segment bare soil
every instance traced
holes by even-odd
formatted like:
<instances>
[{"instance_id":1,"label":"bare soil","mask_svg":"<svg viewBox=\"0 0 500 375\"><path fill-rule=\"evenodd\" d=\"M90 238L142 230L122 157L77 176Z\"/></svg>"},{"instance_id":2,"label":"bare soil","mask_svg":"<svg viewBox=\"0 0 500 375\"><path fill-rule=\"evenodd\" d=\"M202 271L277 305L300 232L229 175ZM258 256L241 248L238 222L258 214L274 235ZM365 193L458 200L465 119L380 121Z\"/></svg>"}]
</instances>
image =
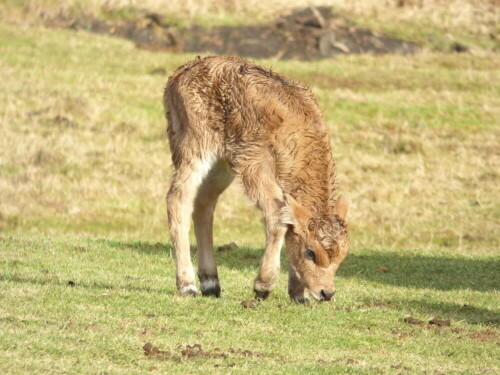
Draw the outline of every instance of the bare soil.
<instances>
[{"instance_id":1,"label":"bare soil","mask_svg":"<svg viewBox=\"0 0 500 375\"><path fill-rule=\"evenodd\" d=\"M126 38L134 41L137 47L157 51L190 52L223 55L234 55L257 58L312 60L332 57L341 54L413 54L419 50L419 46L415 43L379 34L370 30L356 27L349 18L335 13L328 7L311 7L297 10L288 15L264 24L233 27L229 26L216 26L208 29L198 25L193 25L189 27L179 28L164 22L164 17L158 14L137 12L135 17L128 20L108 21L87 16L75 19L57 19L48 21L50 26L66 27L78 30L84 30Z\"/></svg>"},{"instance_id":2,"label":"bare soil","mask_svg":"<svg viewBox=\"0 0 500 375\"><path fill-rule=\"evenodd\" d=\"M240 303L243 308L256 308L258 304L258 301L255 299L250 299L252 300L247 300L243 301Z\"/></svg>"},{"instance_id":3,"label":"bare soil","mask_svg":"<svg viewBox=\"0 0 500 375\"><path fill-rule=\"evenodd\" d=\"M471 332L469 336L472 339L480 341L492 341L496 343L496 345L500 345L500 330L491 328L488 329L480 331Z\"/></svg>"},{"instance_id":4,"label":"bare soil","mask_svg":"<svg viewBox=\"0 0 500 375\"><path fill-rule=\"evenodd\" d=\"M435 325L441 327L447 327L451 326L451 321L449 320L445 320L435 317L428 322L429 325Z\"/></svg>"},{"instance_id":5,"label":"bare soil","mask_svg":"<svg viewBox=\"0 0 500 375\"><path fill-rule=\"evenodd\" d=\"M441 327L450 327L451 325L451 321L449 320L445 320L438 317L435 317L430 320L426 323L423 321L419 319L409 316L411 317L404 318L403 321L410 324L417 325L428 328L428 327L432 326Z\"/></svg>"},{"instance_id":6,"label":"bare soil","mask_svg":"<svg viewBox=\"0 0 500 375\"><path fill-rule=\"evenodd\" d=\"M422 325L425 323L421 320L416 318L410 316L410 317L405 318L402 320L406 323L412 324L415 325Z\"/></svg>"},{"instance_id":7,"label":"bare soil","mask_svg":"<svg viewBox=\"0 0 500 375\"><path fill-rule=\"evenodd\" d=\"M143 346L144 354L150 359L163 361L167 360L178 361L176 362L201 358L221 358L225 359L231 356L263 358L267 356L263 353L253 352L249 350L235 349L231 348L226 351L224 351L219 348L209 351L204 350L200 344L188 345L184 347L179 346L179 352L164 351L159 349L148 342Z\"/></svg>"}]
</instances>

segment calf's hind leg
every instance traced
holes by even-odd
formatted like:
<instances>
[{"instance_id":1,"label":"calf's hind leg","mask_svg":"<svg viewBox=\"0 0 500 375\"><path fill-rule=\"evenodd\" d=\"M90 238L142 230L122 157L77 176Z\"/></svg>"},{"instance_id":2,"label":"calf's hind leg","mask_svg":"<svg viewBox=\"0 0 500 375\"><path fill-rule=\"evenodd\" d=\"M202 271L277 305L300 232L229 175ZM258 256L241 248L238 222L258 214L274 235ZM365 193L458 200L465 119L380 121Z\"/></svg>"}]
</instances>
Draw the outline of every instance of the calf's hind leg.
<instances>
[{"instance_id":1,"label":"calf's hind leg","mask_svg":"<svg viewBox=\"0 0 500 375\"><path fill-rule=\"evenodd\" d=\"M214 253L213 242L213 226L214 212L218 197L229 185L232 181L234 177L229 167L225 161L218 161L203 181L198 191L193 212L193 219L196 238L197 242L198 262L198 274L202 295L209 296L220 297L220 287Z\"/></svg>"},{"instance_id":2,"label":"calf's hind leg","mask_svg":"<svg viewBox=\"0 0 500 375\"><path fill-rule=\"evenodd\" d=\"M167 204L168 220L171 237L175 255L176 267L176 282L178 290L181 295L197 296L197 289L195 285L195 276L190 254L189 238L190 218L193 211L193 205L197 191L203 180L211 169L213 162L209 157L204 160L200 159L192 160L186 163L180 163L174 174L171 186L167 195Z\"/></svg>"}]
</instances>

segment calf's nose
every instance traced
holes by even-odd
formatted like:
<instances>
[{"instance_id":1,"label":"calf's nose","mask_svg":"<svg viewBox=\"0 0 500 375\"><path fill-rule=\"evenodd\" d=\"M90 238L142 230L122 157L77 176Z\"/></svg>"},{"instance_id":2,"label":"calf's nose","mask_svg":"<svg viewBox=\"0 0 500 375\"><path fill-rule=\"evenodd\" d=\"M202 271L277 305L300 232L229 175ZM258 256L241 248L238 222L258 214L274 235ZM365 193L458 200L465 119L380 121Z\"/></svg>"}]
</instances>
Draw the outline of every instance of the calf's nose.
<instances>
[{"instance_id":1,"label":"calf's nose","mask_svg":"<svg viewBox=\"0 0 500 375\"><path fill-rule=\"evenodd\" d=\"M331 291L321 290L321 300L326 301L330 301L333 296L334 296L336 291L334 290Z\"/></svg>"}]
</instances>

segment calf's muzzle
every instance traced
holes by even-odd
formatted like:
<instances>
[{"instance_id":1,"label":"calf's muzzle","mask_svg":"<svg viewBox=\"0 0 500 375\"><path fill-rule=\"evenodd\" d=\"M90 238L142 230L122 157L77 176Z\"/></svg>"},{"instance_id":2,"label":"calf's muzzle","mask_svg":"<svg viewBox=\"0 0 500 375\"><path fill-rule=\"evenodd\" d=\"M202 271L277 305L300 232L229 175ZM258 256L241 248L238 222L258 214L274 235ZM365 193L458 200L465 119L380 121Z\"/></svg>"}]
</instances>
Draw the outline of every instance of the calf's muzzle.
<instances>
[{"instance_id":1,"label":"calf's muzzle","mask_svg":"<svg viewBox=\"0 0 500 375\"><path fill-rule=\"evenodd\" d=\"M333 296L334 296L336 291L335 290L329 291L323 289L322 291L321 289L321 296L320 301L330 301Z\"/></svg>"}]
</instances>

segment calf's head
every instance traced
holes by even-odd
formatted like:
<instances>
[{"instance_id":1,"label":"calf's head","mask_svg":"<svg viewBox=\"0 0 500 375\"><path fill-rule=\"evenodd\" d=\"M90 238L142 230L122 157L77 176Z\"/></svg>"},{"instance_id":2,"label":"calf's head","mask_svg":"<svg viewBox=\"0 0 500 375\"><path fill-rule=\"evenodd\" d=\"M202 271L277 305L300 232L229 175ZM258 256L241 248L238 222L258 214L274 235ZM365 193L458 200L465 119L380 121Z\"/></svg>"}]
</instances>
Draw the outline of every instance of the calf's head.
<instances>
[{"instance_id":1,"label":"calf's head","mask_svg":"<svg viewBox=\"0 0 500 375\"><path fill-rule=\"evenodd\" d=\"M337 269L346 257L348 250L347 230L345 220L349 204L347 198L342 196L337 200L333 211L325 216L316 217L291 197L287 195L285 199L285 204L282 210L282 222L290 226L285 238L290 265L300 281L316 300L330 300L335 292L334 280Z\"/></svg>"}]
</instances>

